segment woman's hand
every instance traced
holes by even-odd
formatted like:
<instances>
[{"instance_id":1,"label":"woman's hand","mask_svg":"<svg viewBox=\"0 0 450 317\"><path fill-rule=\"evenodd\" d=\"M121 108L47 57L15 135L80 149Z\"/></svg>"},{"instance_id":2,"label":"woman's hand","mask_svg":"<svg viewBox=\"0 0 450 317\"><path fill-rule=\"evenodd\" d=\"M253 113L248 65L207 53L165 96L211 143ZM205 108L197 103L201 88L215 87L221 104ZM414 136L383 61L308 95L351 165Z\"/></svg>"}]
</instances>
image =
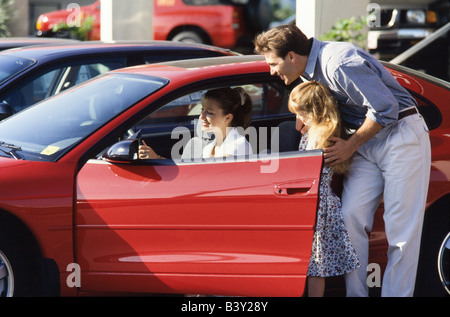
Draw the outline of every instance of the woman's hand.
<instances>
[{"instance_id":1,"label":"woman's hand","mask_svg":"<svg viewBox=\"0 0 450 317\"><path fill-rule=\"evenodd\" d=\"M143 142L143 145L140 145L139 148L139 158L142 159L159 159L160 157L160 156L156 154L154 150L145 143L145 141L141 141Z\"/></svg>"}]
</instances>

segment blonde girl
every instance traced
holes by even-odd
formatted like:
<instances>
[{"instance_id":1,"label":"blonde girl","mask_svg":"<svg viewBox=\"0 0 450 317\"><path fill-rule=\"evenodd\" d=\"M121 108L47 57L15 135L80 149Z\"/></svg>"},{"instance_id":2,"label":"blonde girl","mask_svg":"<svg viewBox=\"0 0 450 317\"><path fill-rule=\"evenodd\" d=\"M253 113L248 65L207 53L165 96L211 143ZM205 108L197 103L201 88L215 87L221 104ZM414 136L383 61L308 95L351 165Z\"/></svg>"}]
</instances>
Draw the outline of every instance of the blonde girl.
<instances>
[{"instance_id":1,"label":"blonde girl","mask_svg":"<svg viewBox=\"0 0 450 317\"><path fill-rule=\"evenodd\" d=\"M355 251L350 240L342 218L341 203L340 198L332 191L331 183L334 174L347 174L349 166L348 160L331 167L327 166L323 167L320 183L319 197L320 199L310 262L308 270L308 295L312 297L323 296L325 289L325 277L342 275L358 268L360 264ZM292 90L289 102L289 110L296 114L298 119L303 125L301 129L302 136L298 150L322 149L332 145L331 137L344 137L343 129L337 102L327 87L317 81L310 81L299 85Z\"/></svg>"}]
</instances>

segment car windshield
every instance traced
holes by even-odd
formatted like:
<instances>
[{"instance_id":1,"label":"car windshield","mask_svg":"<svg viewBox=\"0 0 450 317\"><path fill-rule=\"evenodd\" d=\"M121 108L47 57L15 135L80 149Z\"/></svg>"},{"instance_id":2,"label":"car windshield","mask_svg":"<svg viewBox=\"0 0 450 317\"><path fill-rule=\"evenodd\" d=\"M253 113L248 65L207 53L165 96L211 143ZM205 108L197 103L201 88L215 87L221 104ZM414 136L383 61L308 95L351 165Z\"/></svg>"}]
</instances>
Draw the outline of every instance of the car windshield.
<instances>
[{"instance_id":1,"label":"car windshield","mask_svg":"<svg viewBox=\"0 0 450 317\"><path fill-rule=\"evenodd\" d=\"M124 74L108 74L96 78L87 83L83 84L33 106L7 119L0 123L0 144L8 144L11 148L12 144L15 149L20 148L20 151L15 151L18 156L27 160L55 161L64 154L76 144L113 118L145 97L159 89L167 83L166 79ZM0 155L6 155L2 150Z\"/></svg>"},{"instance_id":2,"label":"car windshield","mask_svg":"<svg viewBox=\"0 0 450 317\"><path fill-rule=\"evenodd\" d=\"M12 77L16 74L19 73L34 64L36 61L19 57L4 55L0 55L0 83L1 83Z\"/></svg>"}]
</instances>

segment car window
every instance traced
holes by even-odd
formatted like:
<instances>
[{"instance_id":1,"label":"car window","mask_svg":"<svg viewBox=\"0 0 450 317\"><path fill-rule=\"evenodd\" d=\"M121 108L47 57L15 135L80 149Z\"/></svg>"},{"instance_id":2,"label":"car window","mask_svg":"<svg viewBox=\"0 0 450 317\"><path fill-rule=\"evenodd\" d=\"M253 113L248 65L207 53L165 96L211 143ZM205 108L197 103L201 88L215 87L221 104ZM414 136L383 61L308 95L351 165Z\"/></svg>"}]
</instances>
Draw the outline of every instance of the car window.
<instances>
[{"instance_id":1,"label":"car window","mask_svg":"<svg viewBox=\"0 0 450 317\"><path fill-rule=\"evenodd\" d=\"M88 80L99 75L111 70L123 67L124 66L120 63L93 63L91 64L81 65L76 76L75 84L78 84Z\"/></svg>"},{"instance_id":2,"label":"car window","mask_svg":"<svg viewBox=\"0 0 450 317\"><path fill-rule=\"evenodd\" d=\"M167 132L172 128L183 125L192 125L194 120L199 118L202 108L200 102L202 96L207 90L200 90L176 99L165 105L141 121L138 127L142 129L149 129L155 131L163 131ZM252 99L253 103L253 108L252 121L262 120L267 117L281 115L290 115L287 105L288 92L285 87L279 86L274 84L262 83L256 84L240 85Z\"/></svg>"},{"instance_id":3,"label":"car window","mask_svg":"<svg viewBox=\"0 0 450 317\"><path fill-rule=\"evenodd\" d=\"M284 114L289 113L287 105L287 90L283 87L270 83L260 83L256 84L240 85L251 98L253 103L253 119L257 119L272 114ZM201 90L181 97L167 104L151 115L147 118L152 124L164 121L168 118L177 122L184 121L186 122L193 118L199 117L201 110L200 100L202 96L207 90Z\"/></svg>"},{"instance_id":4,"label":"car window","mask_svg":"<svg viewBox=\"0 0 450 317\"><path fill-rule=\"evenodd\" d=\"M161 107L156 111L146 117L136 125L132 129L142 132L142 138L149 145L155 148L163 157L172 158L172 147L182 138L194 137L199 135L199 130L196 130L196 124L199 118L202 107L200 102L202 97L206 90L199 90L175 99ZM240 85L249 95L252 99L253 105L252 123L250 128L259 133L260 130L265 129L263 133L267 134L266 140L261 143L257 142L255 151L260 152L270 147L267 143L270 138L270 128L275 127L287 117L293 117L294 115L290 113L287 106L289 91L284 85L271 82L265 82L263 83L257 83Z\"/></svg>"},{"instance_id":5,"label":"car window","mask_svg":"<svg viewBox=\"0 0 450 317\"><path fill-rule=\"evenodd\" d=\"M34 78L15 88L11 89L3 99L12 106L15 112L21 111L36 103L92 78L111 70L123 67L124 63L118 60L109 62L86 62L82 64L66 65L42 72Z\"/></svg>"},{"instance_id":6,"label":"car window","mask_svg":"<svg viewBox=\"0 0 450 317\"><path fill-rule=\"evenodd\" d=\"M36 63L34 60L19 57L4 55L0 56L0 82L5 81L26 69Z\"/></svg>"}]
</instances>

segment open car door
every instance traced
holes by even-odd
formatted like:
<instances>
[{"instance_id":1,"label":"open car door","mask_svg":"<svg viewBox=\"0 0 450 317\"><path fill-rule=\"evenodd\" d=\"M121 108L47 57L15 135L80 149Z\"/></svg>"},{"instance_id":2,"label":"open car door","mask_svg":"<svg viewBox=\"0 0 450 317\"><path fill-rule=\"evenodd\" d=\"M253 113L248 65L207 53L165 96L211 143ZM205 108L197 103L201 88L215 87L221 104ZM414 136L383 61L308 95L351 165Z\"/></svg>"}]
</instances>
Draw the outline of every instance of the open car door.
<instances>
[{"instance_id":1,"label":"open car door","mask_svg":"<svg viewBox=\"0 0 450 317\"><path fill-rule=\"evenodd\" d=\"M171 160L151 160L126 163L112 163L100 160L89 160L77 176L76 255L82 273L81 291L101 291L228 295L245 296L299 296L303 293L312 244L322 161L322 151L297 151L263 156L253 156L238 160L229 158L191 163L176 163Z\"/></svg>"},{"instance_id":2,"label":"open car door","mask_svg":"<svg viewBox=\"0 0 450 317\"><path fill-rule=\"evenodd\" d=\"M199 163L177 164L170 160L141 161L129 164L120 164L91 159L81 170L77 179L76 246L77 261L80 265L82 273L81 291L149 292L154 293L204 294L249 296L300 296L303 292L311 250L315 221L322 156L321 151L287 152L286 153L239 161L222 160L221 162L205 161Z\"/></svg>"}]
</instances>

